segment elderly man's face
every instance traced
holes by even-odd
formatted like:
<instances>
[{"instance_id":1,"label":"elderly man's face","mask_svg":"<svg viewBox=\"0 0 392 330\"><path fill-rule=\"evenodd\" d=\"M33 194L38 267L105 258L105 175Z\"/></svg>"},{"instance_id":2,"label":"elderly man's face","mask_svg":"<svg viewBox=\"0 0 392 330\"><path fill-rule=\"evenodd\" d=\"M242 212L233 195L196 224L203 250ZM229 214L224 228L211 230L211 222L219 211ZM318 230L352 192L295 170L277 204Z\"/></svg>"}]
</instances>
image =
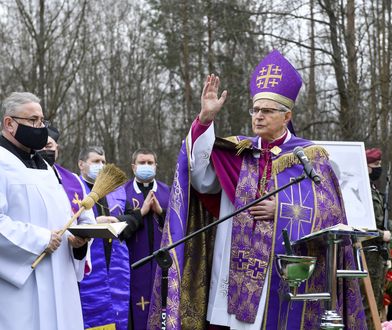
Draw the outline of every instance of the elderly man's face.
<instances>
[{"instance_id":1,"label":"elderly man's face","mask_svg":"<svg viewBox=\"0 0 392 330\"><path fill-rule=\"evenodd\" d=\"M254 133L259 136L264 140L272 141L280 137L284 132L288 122L291 118L291 111L287 112L283 112L279 111L278 103L274 101L265 99L261 99L256 101L253 105L253 109L264 109L252 115L252 128Z\"/></svg>"},{"instance_id":2,"label":"elderly man's face","mask_svg":"<svg viewBox=\"0 0 392 330\"><path fill-rule=\"evenodd\" d=\"M39 103L31 102L21 105L17 110L15 116L5 116L4 121L4 126L10 133L10 134L14 136L16 132L19 123L29 126L39 127L43 127L42 120L43 122L44 118L41 106ZM11 118L15 118L14 120Z\"/></svg>"}]
</instances>

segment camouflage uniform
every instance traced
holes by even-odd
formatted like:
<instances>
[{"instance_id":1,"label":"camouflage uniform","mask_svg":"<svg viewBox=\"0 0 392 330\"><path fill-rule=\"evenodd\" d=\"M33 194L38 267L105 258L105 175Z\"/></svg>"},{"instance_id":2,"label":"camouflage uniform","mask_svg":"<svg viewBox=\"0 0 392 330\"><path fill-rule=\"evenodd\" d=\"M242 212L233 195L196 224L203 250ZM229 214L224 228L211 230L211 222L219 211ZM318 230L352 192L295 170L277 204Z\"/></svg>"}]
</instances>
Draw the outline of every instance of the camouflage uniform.
<instances>
[{"instance_id":1,"label":"camouflage uniform","mask_svg":"<svg viewBox=\"0 0 392 330\"><path fill-rule=\"evenodd\" d=\"M387 270L387 261L384 256L383 252L384 244L382 237L378 237L363 242L363 246L377 246L378 251L371 252L365 250L366 264L367 262L368 269L377 306L379 313L383 308L383 296L385 281L385 277ZM380 232L380 236L385 229L383 223L384 218L383 201L383 196L374 185L375 184L371 183L371 189L376 225ZM371 320L369 307L366 298L364 303L368 321L369 320ZM368 323L369 329L373 328L373 324Z\"/></svg>"}]
</instances>

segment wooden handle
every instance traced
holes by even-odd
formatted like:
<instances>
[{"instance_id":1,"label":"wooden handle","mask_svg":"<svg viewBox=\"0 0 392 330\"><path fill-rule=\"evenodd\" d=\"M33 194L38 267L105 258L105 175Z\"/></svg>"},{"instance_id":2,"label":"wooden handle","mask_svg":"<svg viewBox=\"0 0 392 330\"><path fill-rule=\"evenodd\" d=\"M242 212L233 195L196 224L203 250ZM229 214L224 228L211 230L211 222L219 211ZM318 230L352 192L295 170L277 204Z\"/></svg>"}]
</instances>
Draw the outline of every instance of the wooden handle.
<instances>
[{"instance_id":1,"label":"wooden handle","mask_svg":"<svg viewBox=\"0 0 392 330\"><path fill-rule=\"evenodd\" d=\"M59 234L61 237L65 232L80 215L85 209L86 208L82 206L72 217L60 231ZM35 269L36 267L43 259L48 253L45 251L43 251L36 259L31 266L32 269Z\"/></svg>"},{"instance_id":2,"label":"wooden handle","mask_svg":"<svg viewBox=\"0 0 392 330\"><path fill-rule=\"evenodd\" d=\"M374 294L371 282L369 275L363 279L365 292L370 310L371 316L373 321L374 329L377 330L381 330L381 323L380 318L377 307L377 303L376 303ZM361 248L361 256L363 267L364 269L368 270L365 256L363 251Z\"/></svg>"},{"instance_id":3,"label":"wooden handle","mask_svg":"<svg viewBox=\"0 0 392 330\"><path fill-rule=\"evenodd\" d=\"M32 264L31 267L33 269L37 268L36 267L42 260L47 254L47 251L46 253L45 251L41 253L35 260Z\"/></svg>"}]
</instances>

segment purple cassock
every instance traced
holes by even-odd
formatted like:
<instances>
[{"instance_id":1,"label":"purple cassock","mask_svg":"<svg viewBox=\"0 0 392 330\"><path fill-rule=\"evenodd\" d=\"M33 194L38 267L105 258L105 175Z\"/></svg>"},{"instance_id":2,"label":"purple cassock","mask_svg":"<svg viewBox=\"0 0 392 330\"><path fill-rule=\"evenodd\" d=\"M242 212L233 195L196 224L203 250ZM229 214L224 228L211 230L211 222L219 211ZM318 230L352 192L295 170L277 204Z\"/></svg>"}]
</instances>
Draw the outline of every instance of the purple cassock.
<instances>
[{"instance_id":1,"label":"purple cassock","mask_svg":"<svg viewBox=\"0 0 392 330\"><path fill-rule=\"evenodd\" d=\"M139 330L147 329L147 320L149 312L149 308L151 301L151 291L157 265L155 259L151 262L144 265L137 269L131 270L131 299L133 318L133 330ZM140 229L136 231L131 239L127 241L129 252L129 259L131 264L147 256L157 249L159 249L162 235L162 230L159 217L155 213L150 213L143 218L144 225ZM143 194L138 187L135 180L130 180L125 186L127 199L131 204L133 208L141 208L144 202L144 198ZM168 186L161 182L155 180L152 189L161 206L164 211L167 209L170 190ZM150 242L147 222L149 217L153 226L153 243L151 247Z\"/></svg>"},{"instance_id":2,"label":"purple cassock","mask_svg":"<svg viewBox=\"0 0 392 330\"><path fill-rule=\"evenodd\" d=\"M75 213L79 210L79 206L76 201L80 199L81 201L84 197L84 194L82 186L82 183L78 177L73 173L59 165L55 163L54 165L55 171L57 171L64 189L70 202L72 209L73 213Z\"/></svg>"},{"instance_id":3,"label":"purple cassock","mask_svg":"<svg viewBox=\"0 0 392 330\"><path fill-rule=\"evenodd\" d=\"M92 270L90 274L85 276L82 282L80 282L80 294L82 305L84 324L85 328L109 329L128 330L129 302L129 293L130 281L128 249L125 243L122 243L118 240L112 240L112 249L109 268L107 268L104 247L104 239L95 238L90 248L91 254ZM122 186L106 196L107 202L111 217L123 214L125 209L126 197L124 187ZM90 189L81 176L81 178L89 194ZM99 215L95 205L93 209L96 217Z\"/></svg>"}]
</instances>

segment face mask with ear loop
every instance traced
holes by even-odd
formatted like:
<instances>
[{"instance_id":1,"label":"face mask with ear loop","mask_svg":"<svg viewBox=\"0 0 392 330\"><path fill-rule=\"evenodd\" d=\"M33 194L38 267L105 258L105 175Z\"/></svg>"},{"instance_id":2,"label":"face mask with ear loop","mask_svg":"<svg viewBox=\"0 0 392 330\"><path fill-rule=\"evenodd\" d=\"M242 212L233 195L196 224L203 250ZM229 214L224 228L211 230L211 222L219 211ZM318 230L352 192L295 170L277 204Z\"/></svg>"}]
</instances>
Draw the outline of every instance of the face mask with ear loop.
<instances>
[{"instance_id":1,"label":"face mask with ear loop","mask_svg":"<svg viewBox=\"0 0 392 330\"><path fill-rule=\"evenodd\" d=\"M35 150L39 150L45 147L47 143L48 137L48 132L47 127L43 127L37 128L25 125L18 123L18 126L14 138L25 147Z\"/></svg>"},{"instance_id":2,"label":"face mask with ear loop","mask_svg":"<svg viewBox=\"0 0 392 330\"><path fill-rule=\"evenodd\" d=\"M53 150L41 150L36 152L52 167L54 165L55 161L55 151Z\"/></svg>"},{"instance_id":3,"label":"face mask with ear loop","mask_svg":"<svg viewBox=\"0 0 392 330\"><path fill-rule=\"evenodd\" d=\"M376 181L381 177L382 171L382 167L375 167L371 169L373 170L372 171L369 175L369 177L371 181Z\"/></svg>"},{"instance_id":4,"label":"face mask with ear loop","mask_svg":"<svg viewBox=\"0 0 392 330\"><path fill-rule=\"evenodd\" d=\"M136 178L142 181L150 181L155 178L156 173L156 169L155 166L144 164L146 165L137 165L136 168L135 174Z\"/></svg>"},{"instance_id":5,"label":"face mask with ear loop","mask_svg":"<svg viewBox=\"0 0 392 330\"><path fill-rule=\"evenodd\" d=\"M92 164L90 165L89 166L88 177L93 180L95 181L99 173L102 169L105 166L102 164Z\"/></svg>"}]
</instances>

